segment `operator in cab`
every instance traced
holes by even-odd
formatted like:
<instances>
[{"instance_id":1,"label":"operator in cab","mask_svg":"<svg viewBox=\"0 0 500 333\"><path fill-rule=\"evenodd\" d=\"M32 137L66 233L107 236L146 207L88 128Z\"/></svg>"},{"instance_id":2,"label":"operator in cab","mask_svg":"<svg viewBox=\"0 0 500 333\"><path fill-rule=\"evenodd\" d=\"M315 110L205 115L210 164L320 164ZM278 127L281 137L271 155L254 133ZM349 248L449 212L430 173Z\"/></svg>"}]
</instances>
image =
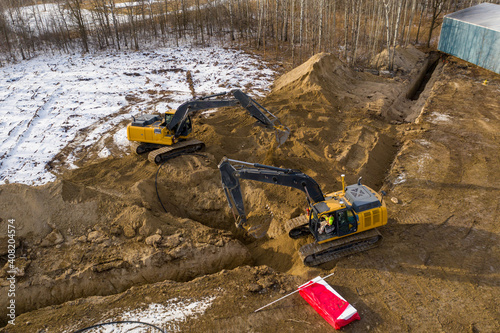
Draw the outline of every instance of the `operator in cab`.
<instances>
[{"instance_id":1,"label":"operator in cab","mask_svg":"<svg viewBox=\"0 0 500 333\"><path fill-rule=\"evenodd\" d=\"M319 232L321 234L327 233L331 233L335 231L334 214L331 214L326 217L327 218L323 217L321 218Z\"/></svg>"}]
</instances>

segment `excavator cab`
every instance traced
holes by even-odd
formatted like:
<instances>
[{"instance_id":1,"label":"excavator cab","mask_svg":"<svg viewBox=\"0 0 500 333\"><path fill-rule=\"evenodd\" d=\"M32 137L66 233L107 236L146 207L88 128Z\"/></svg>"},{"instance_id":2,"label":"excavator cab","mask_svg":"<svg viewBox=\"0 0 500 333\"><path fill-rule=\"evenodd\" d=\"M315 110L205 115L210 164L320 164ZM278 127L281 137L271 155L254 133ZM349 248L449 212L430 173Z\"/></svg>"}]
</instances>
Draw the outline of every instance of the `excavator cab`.
<instances>
[{"instance_id":1,"label":"excavator cab","mask_svg":"<svg viewBox=\"0 0 500 333\"><path fill-rule=\"evenodd\" d=\"M336 217L337 224L338 236L342 236L357 232L357 222L356 217L354 213L351 209L346 209L341 211L337 211L336 213L337 219Z\"/></svg>"},{"instance_id":2,"label":"excavator cab","mask_svg":"<svg viewBox=\"0 0 500 333\"><path fill-rule=\"evenodd\" d=\"M181 123L176 124L172 129L171 132L174 133L178 133L178 136L182 138L183 137L187 137L192 131L192 125L191 118L188 114L185 121ZM173 119L175 114L175 110L171 110L171 111L165 113L164 122L164 126L168 128L169 125ZM182 128L178 131L178 126L182 126Z\"/></svg>"}]
</instances>

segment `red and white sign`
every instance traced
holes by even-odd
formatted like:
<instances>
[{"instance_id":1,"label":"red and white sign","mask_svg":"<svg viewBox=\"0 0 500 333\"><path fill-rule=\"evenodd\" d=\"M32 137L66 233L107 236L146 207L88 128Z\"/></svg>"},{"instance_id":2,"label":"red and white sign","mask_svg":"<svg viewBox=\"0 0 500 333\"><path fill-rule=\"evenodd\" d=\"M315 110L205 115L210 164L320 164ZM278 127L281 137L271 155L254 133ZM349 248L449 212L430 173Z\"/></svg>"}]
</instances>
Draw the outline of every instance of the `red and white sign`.
<instances>
[{"instance_id":1,"label":"red and white sign","mask_svg":"<svg viewBox=\"0 0 500 333\"><path fill-rule=\"evenodd\" d=\"M360 317L356 309L351 305L327 283L319 276L314 279L302 285L298 289L300 294L322 317L336 329L339 329L344 326L355 320L360 320Z\"/></svg>"}]
</instances>

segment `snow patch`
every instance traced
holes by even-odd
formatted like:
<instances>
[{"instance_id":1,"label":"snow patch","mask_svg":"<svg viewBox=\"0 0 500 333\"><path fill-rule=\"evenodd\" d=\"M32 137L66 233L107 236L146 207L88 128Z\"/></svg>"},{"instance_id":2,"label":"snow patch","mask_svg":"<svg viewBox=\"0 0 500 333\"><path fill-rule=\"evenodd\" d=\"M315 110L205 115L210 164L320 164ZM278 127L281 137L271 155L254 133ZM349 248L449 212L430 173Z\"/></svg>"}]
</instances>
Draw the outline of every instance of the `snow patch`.
<instances>
[{"instance_id":1,"label":"snow patch","mask_svg":"<svg viewBox=\"0 0 500 333\"><path fill-rule=\"evenodd\" d=\"M443 114L437 112L433 112L431 115L431 117L430 122L436 124L442 122L448 122L452 119L451 118L449 115Z\"/></svg>"},{"instance_id":2,"label":"snow patch","mask_svg":"<svg viewBox=\"0 0 500 333\"><path fill-rule=\"evenodd\" d=\"M108 148L105 147L98 153L98 157L101 158L105 158L110 156L111 154L110 150Z\"/></svg>"},{"instance_id":3,"label":"snow patch","mask_svg":"<svg viewBox=\"0 0 500 333\"><path fill-rule=\"evenodd\" d=\"M180 323L184 322L189 318L195 318L204 313L211 305L216 298L215 296L204 298L198 301L186 300L182 300L175 298L168 300L164 304L152 303L145 308L132 309L119 314L110 313L103 316L109 318L102 322L122 321L139 321L154 325L168 332L181 332ZM113 324L102 326L90 332L110 333L141 332L147 331L148 326L139 324L127 323L129 324ZM74 326L72 328L63 332L70 332L74 330Z\"/></svg>"},{"instance_id":4,"label":"snow patch","mask_svg":"<svg viewBox=\"0 0 500 333\"><path fill-rule=\"evenodd\" d=\"M417 161L417 165L418 169L417 171L419 174L423 174L425 170L425 165L426 165L428 161L432 160L432 157L428 154L426 153L418 157Z\"/></svg>"},{"instance_id":5,"label":"snow patch","mask_svg":"<svg viewBox=\"0 0 500 333\"><path fill-rule=\"evenodd\" d=\"M116 145L124 152L128 152L129 142L127 138L127 127L124 127L119 130L113 135L113 140Z\"/></svg>"},{"instance_id":6,"label":"snow patch","mask_svg":"<svg viewBox=\"0 0 500 333\"><path fill-rule=\"evenodd\" d=\"M413 141L416 143L421 145L427 148L429 148L431 145L432 144L428 141L424 139L417 139Z\"/></svg>"},{"instance_id":7,"label":"snow patch","mask_svg":"<svg viewBox=\"0 0 500 333\"><path fill-rule=\"evenodd\" d=\"M402 173L398 175L398 176L393 183L395 185L401 184L405 182L406 182L407 178L407 177L406 173L402 172Z\"/></svg>"}]
</instances>

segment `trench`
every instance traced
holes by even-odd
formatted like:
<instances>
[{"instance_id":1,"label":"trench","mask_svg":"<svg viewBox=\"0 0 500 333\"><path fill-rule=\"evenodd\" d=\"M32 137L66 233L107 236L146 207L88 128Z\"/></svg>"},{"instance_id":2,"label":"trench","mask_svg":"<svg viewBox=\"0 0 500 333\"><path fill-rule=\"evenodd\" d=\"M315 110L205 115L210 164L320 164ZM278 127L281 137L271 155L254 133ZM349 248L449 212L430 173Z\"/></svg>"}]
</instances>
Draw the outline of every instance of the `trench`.
<instances>
[{"instance_id":1,"label":"trench","mask_svg":"<svg viewBox=\"0 0 500 333\"><path fill-rule=\"evenodd\" d=\"M412 101L418 100L420 96L427 86L438 64L440 57L439 53L435 52L431 52L428 59L425 64L423 69L420 73L416 80L410 87L406 95L406 98Z\"/></svg>"}]
</instances>

